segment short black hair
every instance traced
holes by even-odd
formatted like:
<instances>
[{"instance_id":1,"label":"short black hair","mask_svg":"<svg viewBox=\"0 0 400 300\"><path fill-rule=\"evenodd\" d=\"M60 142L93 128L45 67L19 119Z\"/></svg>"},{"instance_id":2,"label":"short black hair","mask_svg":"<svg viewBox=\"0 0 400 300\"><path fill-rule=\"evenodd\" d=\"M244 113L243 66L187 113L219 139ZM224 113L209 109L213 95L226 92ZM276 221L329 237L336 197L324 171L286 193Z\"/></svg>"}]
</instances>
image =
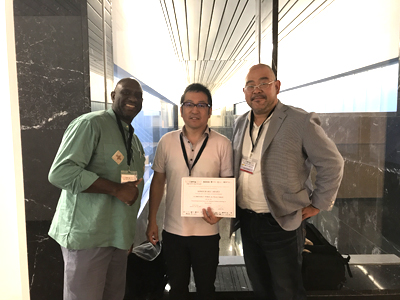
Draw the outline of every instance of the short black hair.
<instances>
[{"instance_id":1,"label":"short black hair","mask_svg":"<svg viewBox=\"0 0 400 300\"><path fill-rule=\"evenodd\" d=\"M186 93L191 92L202 92L207 96L209 105L212 106L212 98L211 93L207 87L199 83L193 83L186 87L186 88L182 96L181 97L181 103L180 101L181 105L184 101Z\"/></svg>"}]
</instances>

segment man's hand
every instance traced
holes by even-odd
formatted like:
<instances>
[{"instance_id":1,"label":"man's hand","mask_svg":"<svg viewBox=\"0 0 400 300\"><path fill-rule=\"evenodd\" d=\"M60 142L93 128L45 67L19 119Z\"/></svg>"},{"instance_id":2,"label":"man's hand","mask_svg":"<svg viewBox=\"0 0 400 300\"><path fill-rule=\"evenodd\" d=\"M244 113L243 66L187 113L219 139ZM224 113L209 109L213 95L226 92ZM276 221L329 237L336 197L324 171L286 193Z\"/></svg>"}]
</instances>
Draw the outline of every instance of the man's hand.
<instances>
[{"instance_id":1,"label":"man's hand","mask_svg":"<svg viewBox=\"0 0 400 300\"><path fill-rule=\"evenodd\" d=\"M208 223L211 225L215 224L221 220L222 218L220 217L216 217L212 211L210 207L208 207L206 211L206 209L203 209L203 219Z\"/></svg>"},{"instance_id":2,"label":"man's hand","mask_svg":"<svg viewBox=\"0 0 400 300\"><path fill-rule=\"evenodd\" d=\"M320 211L319 209L314 207L315 206L310 205L302 209L302 220L304 220L310 217L317 215Z\"/></svg>"},{"instance_id":3,"label":"man's hand","mask_svg":"<svg viewBox=\"0 0 400 300\"><path fill-rule=\"evenodd\" d=\"M121 183L117 189L115 196L120 200L130 206L134 204L138 197L139 193L139 191L137 187L143 180L143 178L140 179L132 182Z\"/></svg>"},{"instance_id":4,"label":"man's hand","mask_svg":"<svg viewBox=\"0 0 400 300\"><path fill-rule=\"evenodd\" d=\"M146 234L148 241L150 241L154 246L159 241L158 234L158 227L156 222L149 222L147 227Z\"/></svg>"},{"instance_id":5,"label":"man's hand","mask_svg":"<svg viewBox=\"0 0 400 300\"><path fill-rule=\"evenodd\" d=\"M128 251L127 254L128 256L131 252L132 253L133 248L134 244L133 243Z\"/></svg>"}]
</instances>

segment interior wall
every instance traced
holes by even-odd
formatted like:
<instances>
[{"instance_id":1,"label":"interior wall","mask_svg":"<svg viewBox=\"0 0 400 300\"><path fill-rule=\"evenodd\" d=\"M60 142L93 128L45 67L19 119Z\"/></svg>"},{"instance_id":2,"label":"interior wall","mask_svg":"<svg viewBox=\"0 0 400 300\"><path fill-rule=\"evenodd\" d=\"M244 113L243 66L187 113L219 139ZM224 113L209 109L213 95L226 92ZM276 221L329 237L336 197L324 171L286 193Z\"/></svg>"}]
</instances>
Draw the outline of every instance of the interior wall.
<instances>
[{"instance_id":1,"label":"interior wall","mask_svg":"<svg viewBox=\"0 0 400 300\"><path fill-rule=\"evenodd\" d=\"M0 188L2 192L2 208L0 212L0 237L3 242L0 252L0 284L1 298L9 300L29 300L29 288L25 220L24 194L22 164L21 144L17 82L14 31L13 6L11 1L0 1L3 10L0 14L0 79L0 84L3 94L1 126L0 138L2 142L1 154L3 158L2 169L0 176Z\"/></svg>"}]
</instances>

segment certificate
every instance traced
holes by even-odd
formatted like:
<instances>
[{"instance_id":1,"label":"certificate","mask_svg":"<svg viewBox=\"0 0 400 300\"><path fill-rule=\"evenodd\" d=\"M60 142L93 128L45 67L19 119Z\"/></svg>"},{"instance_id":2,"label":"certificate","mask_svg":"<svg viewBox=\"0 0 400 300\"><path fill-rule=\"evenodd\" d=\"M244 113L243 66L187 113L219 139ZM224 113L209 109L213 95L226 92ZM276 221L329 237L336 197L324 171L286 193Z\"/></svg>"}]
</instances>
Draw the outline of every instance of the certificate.
<instances>
[{"instance_id":1,"label":"certificate","mask_svg":"<svg viewBox=\"0 0 400 300\"><path fill-rule=\"evenodd\" d=\"M218 178L196 177L182 177L181 196L181 217L203 217L202 208L206 209L210 206L215 216L222 217L234 218L236 214L236 189L235 178Z\"/></svg>"}]
</instances>

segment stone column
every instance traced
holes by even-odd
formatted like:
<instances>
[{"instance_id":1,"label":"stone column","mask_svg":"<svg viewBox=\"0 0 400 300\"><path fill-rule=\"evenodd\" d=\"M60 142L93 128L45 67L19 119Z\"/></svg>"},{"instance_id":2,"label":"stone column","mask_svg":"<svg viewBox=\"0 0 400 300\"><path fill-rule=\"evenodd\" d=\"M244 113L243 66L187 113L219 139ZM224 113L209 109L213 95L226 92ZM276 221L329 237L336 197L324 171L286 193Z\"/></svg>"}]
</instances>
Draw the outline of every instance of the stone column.
<instances>
[{"instance_id":1,"label":"stone column","mask_svg":"<svg viewBox=\"0 0 400 300\"><path fill-rule=\"evenodd\" d=\"M64 132L70 121L82 114L90 111L88 32L87 4L85 0L14 0L15 38L21 130L27 238L30 291L32 300L53 299L62 299L63 262L59 246L47 234L58 200L60 191L49 183L47 178L49 169L54 158Z\"/></svg>"}]
</instances>

